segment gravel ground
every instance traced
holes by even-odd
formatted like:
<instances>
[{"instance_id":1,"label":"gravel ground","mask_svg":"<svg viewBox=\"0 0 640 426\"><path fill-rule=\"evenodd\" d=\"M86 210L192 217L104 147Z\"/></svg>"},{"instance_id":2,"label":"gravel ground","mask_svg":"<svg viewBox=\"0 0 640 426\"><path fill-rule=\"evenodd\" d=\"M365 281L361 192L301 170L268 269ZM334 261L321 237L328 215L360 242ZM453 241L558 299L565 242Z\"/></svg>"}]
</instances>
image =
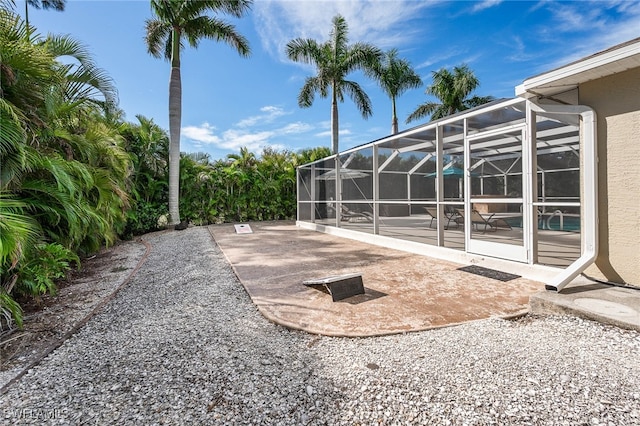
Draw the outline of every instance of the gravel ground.
<instances>
[{"instance_id":1,"label":"gravel ground","mask_svg":"<svg viewBox=\"0 0 640 426\"><path fill-rule=\"evenodd\" d=\"M357 339L321 337L282 328L265 320L257 311L205 227L146 236L153 248L149 257L130 283L87 325L0 396L0 423L11 424L194 424L451 424L640 425L640 334L571 317L526 317L517 321L490 319L455 327L403 335Z\"/></svg>"}]
</instances>

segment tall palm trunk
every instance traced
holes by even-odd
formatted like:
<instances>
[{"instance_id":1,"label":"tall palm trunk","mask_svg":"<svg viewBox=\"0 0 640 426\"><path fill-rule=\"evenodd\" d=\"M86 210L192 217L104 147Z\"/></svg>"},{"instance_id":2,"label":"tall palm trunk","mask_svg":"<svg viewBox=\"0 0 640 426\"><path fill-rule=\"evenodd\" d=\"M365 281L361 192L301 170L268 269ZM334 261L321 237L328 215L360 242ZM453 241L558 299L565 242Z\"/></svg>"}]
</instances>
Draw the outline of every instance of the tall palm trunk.
<instances>
[{"instance_id":1,"label":"tall palm trunk","mask_svg":"<svg viewBox=\"0 0 640 426\"><path fill-rule=\"evenodd\" d=\"M179 43L180 38L178 31L174 30L173 39L173 48L171 66L169 89L169 125L170 135L169 158L169 211L171 224L180 224L179 203L180 152L181 109L181 83Z\"/></svg>"},{"instance_id":2,"label":"tall palm trunk","mask_svg":"<svg viewBox=\"0 0 640 426\"><path fill-rule=\"evenodd\" d=\"M332 113L331 117L332 135L332 154L338 154L338 142L339 132L338 111L337 96L336 91L337 89L335 83L332 86Z\"/></svg>"},{"instance_id":3,"label":"tall palm trunk","mask_svg":"<svg viewBox=\"0 0 640 426\"><path fill-rule=\"evenodd\" d=\"M398 133L398 121L396 107L396 102L395 97L392 97L392 124L391 133L394 134Z\"/></svg>"}]
</instances>

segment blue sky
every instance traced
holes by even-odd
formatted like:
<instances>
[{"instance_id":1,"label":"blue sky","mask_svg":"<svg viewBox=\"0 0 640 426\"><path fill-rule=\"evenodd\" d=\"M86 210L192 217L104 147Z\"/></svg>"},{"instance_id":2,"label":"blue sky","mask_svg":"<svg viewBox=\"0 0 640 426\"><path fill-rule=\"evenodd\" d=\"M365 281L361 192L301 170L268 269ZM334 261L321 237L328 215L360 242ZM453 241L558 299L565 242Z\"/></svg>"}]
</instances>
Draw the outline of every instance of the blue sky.
<instances>
[{"instance_id":1,"label":"blue sky","mask_svg":"<svg viewBox=\"0 0 640 426\"><path fill-rule=\"evenodd\" d=\"M385 50L397 47L401 57L409 60L424 81L423 88L407 91L398 101L400 131L422 123L405 124L404 120L419 104L431 99L423 91L431 81L431 72L465 63L477 74L481 84L475 95L512 98L515 86L527 78L573 61L640 35L640 1L486 1L316 0L255 0L250 14L241 19L226 17L250 42L252 53L249 58L242 58L226 44L204 40L196 50L187 47L182 56L183 105L181 149L187 152L208 152L214 160L245 147L259 155L266 146L295 151L307 147L330 146L330 101L316 96L313 107L303 109L297 106L297 96L305 78L314 72L312 68L288 61L284 52L285 44L296 37L311 38L324 42L328 37L333 16L341 13L349 24L349 42L369 42ZM130 122L139 114L149 117L168 131L168 93L169 63L148 55L144 42L144 22L152 16L148 1L90 0L68 0L65 12L30 10L30 22L42 33L69 34L89 47L97 62L115 81L119 91L120 105ZM341 151L388 135L391 127L391 103L376 84L359 73L349 76L361 85L371 98L374 114L367 120L363 119L350 99L339 105ZM24 1L16 0L18 12L24 14Z\"/></svg>"}]
</instances>

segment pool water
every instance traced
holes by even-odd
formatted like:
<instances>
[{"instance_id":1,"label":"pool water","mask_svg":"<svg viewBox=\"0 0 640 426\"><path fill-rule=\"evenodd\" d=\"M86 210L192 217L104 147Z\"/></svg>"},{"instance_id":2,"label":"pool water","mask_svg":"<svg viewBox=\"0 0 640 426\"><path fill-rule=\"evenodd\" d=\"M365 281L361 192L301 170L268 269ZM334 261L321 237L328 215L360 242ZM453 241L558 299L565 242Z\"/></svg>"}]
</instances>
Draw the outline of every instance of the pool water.
<instances>
[{"instance_id":1,"label":"pool water","mask_svg":"<svg viewBox=\"0 0 640 426\"><path fill-rule=\"evenodd\" d=\"M576 216L564 216L562 223L562 230L560 224L560 216L554 216L549 219L550 215L547 214L542 216L542 217L538 224L538 229L557 230L576 232L580 232L580 217ZM522 228L522 219L518 217L504 218L512 227Z\"/></svg>"}]
</instances>

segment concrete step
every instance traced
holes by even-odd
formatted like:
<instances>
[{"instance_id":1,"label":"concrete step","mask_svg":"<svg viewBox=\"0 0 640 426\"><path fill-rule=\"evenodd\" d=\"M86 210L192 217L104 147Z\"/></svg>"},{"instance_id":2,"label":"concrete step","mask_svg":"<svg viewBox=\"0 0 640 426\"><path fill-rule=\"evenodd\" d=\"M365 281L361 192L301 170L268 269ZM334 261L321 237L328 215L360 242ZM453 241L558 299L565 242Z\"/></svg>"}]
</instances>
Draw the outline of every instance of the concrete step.
<instances>
[{"instance_id":1,"label":"concrete step","mask_svg":"<svg viewBox=\"0 0 640 426\"><path fill-rule=\"evenodd\" d=\"M640 288L627 288L603 284L579 277L559 292L547 291L538 292L530 297L530 312L534 314L569 314L617 326L622 328L640 331Z\"/></svg>"}]
</instances>

